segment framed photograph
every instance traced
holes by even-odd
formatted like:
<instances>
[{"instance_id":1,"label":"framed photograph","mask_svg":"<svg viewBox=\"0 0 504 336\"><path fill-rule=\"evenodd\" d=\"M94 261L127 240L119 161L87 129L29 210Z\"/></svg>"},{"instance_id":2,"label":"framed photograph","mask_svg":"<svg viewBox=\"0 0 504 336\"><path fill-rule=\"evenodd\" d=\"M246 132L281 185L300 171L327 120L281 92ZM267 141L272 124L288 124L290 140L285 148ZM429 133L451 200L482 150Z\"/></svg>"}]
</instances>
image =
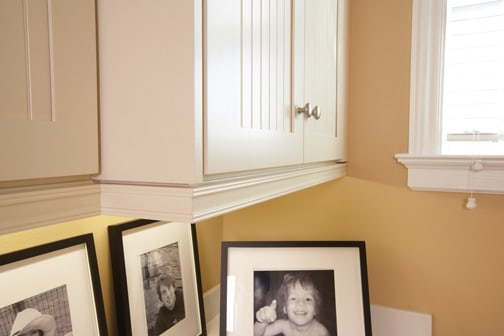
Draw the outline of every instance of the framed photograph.
<instances>
[{"instance_id":1,"label":"framed photograph","mask_svg":"<svg viewBox=\"0 0 504 336\"><path fill-rule=\"evenodd\" d=\"M174 336L178 335L197 336L206 336L206 331L197 247L195 224L156 221L150 220L136 220L108 228L115 287L115 294L119 335L127 336Z\"/></svg>"},{"instance_id":2,"label":"framed photograph","mask_svg":"<svg viewBox=\"0 0 504 336\"><path fill-rule=\"evenodd\" d=\"M92 233L78 236L5 254L0 256L0 334L9 336L20 335L39 335L41 330L44 336L65 336L76 335L103 336L107 335L107 331L103 301L96 258L96 253Z\"/></svg>"},{"instance_id":3,"label":"framed photograph","mask_svg":"<svg viewBox=\"0 0 504 336\"><path fill-rule=\"evenodd\" d=\"M334 336L338 335L371 336L371 323L365 247L365 242L359 241L288 241L266 242L242 242L222 242L220 336L304 335L309 336Z\"/></svg>"}]
</instances>

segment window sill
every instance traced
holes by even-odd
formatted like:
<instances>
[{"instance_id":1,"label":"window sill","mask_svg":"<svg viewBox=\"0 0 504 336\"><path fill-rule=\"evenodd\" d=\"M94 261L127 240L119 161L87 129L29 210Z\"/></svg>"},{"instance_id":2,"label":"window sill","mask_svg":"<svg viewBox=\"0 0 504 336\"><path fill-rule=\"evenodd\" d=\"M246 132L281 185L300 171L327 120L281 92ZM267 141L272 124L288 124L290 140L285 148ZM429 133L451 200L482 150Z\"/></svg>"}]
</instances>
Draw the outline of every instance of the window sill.
<instances>
[{"instance_id":1,"label":"window sill","mask_svg":"<svg viewBox=\"0 0 504 336\"><path fill-rule=\"evenodd\" d=\"M396 154L395 158L408 169L408 187L414 190L454 192L466 192L496 194L504 194L504 156L465 156L431 155Z\"/></svg>"}]
</instances>

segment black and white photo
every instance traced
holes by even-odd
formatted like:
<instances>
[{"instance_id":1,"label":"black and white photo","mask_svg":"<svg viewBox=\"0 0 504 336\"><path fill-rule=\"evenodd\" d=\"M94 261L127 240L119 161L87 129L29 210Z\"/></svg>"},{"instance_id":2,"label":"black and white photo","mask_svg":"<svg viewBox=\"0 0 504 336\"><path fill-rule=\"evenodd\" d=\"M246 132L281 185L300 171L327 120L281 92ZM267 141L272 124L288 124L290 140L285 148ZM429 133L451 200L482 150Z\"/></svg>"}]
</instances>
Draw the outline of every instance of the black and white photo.
<instances>
[{"instance_id":1,"label":"black and white photo","mask_svg":"<svg viewBox=\"0 0 504 336\"><path fill-rule=\"evenodd\" d=\"M335 336L340 335L371 336L371 326L365 245L362 241L222 241L221 261L220 336L240 336L244 335L265 336Z\"/></svg>"},{"instance_id":2,"label":"black and white photo","mask_svg":"<svg viewBox=\"0 0 504 336\"><path fill-rule=\"evenodd\" d=\"M320 336L337 335L336 328L335 294L334 289L334 270L286 270L284 271L254 271L254 335L267 335L280 332L285 336L297 335L314 336Z\"/></svg>"},{"instance_id":3,"label":"black and white photo","mask_svg":"<svg viewBox=\"0 0 504 336\"><path fill-rule=\"evenodd\" d=\"M108 334L93 237L92 233L72 237L0 255L0 335L13 336L70 336L75 335L98 336L104 336Z\"/></svg>"},{"instance_id":4,"label":"black and white photo","mask_svg":"<svg viewBox=\"0 0 504 336\"><path fill-rule=\"evenodd\" d=\"M72 328L67 289L67 285L63 285L14 303L0 309L0 334L12 336L16 335L59 336L68 336L72 335Z\"/></svg>"},{"instance_id":5,"label":"black and white photo","mask_svg":"<svg viewBox=\"0 0 504 336\"><path fill-rule=\"evenodd\" d=\"M206 332L199 267L195 224L140 219L108 227L114 282L114 287L118 325L118 333L122 336L205 336Z\"/></svg>"},{"instance_id":6,"label":"black and white photo","mask_svg":"<svg viewBox=\"0 0 504 336\"><path fill-rule=\"evenodd\" d=\"M177 242L140 255L143 274L145 303L146 307L146 317L148 322L149 336L159 336L185 318L184 298L180 268L180 255Z\"/></svg>"}]
</instances>

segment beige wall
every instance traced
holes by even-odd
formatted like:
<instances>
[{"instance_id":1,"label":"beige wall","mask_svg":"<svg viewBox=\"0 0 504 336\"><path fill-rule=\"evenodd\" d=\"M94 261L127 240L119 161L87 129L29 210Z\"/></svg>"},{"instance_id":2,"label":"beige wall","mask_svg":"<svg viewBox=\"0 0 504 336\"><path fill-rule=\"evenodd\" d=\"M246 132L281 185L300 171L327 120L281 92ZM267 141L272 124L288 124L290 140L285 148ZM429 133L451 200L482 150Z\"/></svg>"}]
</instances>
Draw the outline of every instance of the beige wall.
<instances>
[{"instance_id":1,"label":"beige wall","mask_svg":"<svg viewBox=\"0 0 504 336\"><path fill-rule=\"evenodd\" d=\"M198 253L199 253L202 288L204 292L220 284L221 269L220 268L220 249L223 233L222 217L216 217L218 218L208 220L197 224Z\"/></svg>"},{"instance_id":2,"label":"beige wall","mask_svg":"<svg viewBox=\"0 0 504 336\"><path fill-rule=\"evenodd\" d=\"M478 207L473 210L463 209L465 194L410 191L406 186L407 170L393 159L394 154L408 151L409 72L411 9L411 1L399 0L351 0L351 48L349 130L349 162L348 177L227 215L223 219L225 240L366 240L367 249L370 293L372 303L433 314L434 336L449 335L504 335L502 319L504 312L504 268L501 263L504 258L504 195L477 195Z\"/></svg>"}]
</instances>

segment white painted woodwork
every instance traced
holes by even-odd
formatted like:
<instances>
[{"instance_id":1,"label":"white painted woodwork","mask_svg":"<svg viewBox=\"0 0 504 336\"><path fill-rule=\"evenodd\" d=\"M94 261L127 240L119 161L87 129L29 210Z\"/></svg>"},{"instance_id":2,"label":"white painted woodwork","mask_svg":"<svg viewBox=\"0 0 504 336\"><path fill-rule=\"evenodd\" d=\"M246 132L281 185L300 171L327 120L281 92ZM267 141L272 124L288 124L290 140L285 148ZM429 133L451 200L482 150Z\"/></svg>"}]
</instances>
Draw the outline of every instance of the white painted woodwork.
<instances>
[{"instance_id":1,"label":"white painted woodwork","mask_svg":"<svg viewBox=\"0 0 504 336\"><path fill-rule=\"evenodd\" d=\"M208 0L205 4L205 28L203 24L202 1L176 2L159 2L147 6L115 0L98 3L99 39L102 169L99 180L114 182L186 184L199 183L223 174L249 173L253 170L300 164L304 163L303 142L303 117L292 118L292 28L291 1L242 0ZM331 155L313 155L315 146L309 147L312 162L341 159L343 146L327 140L327 134L334 138L336 131L335 106L327 109L318 125L331 125L314 151L331 150ZM330 35L332 58L331 72L336 71L335 40L339 30ZM336 87L327 89L326 99L333 105L337 102ZM325 88L317 79L312 93ZM337 149L340 154L338 158L334 153ZM134 15L141 10L143 15Z\"/></svg>"},{"instance_id":2,"label":"white painted woodwork","mask_svg":"<svg viewBox=\"0 0 504 336\"><path fill-rule=\"evenodd\" d=\"M115 183L101 183L101 210L104 215L122 216L137 218L151 218L155 219L185 222L197 222L237 210L290 193L336 179L345 176L346 170L346 164L329 163L310 167L278 171L274 173L250 175L242 177L222 179L214 182L210 181L199 185L188 186L152 185L138 185Z\"/></svg>"},{"instance_id":3,"label":"white painted woodwork","mask_svg":"<svg viewBox=\"0 0 504 336\"><path fill-rule=\"evenodd\" d=\"M0 155L2 162L0 173L0 181L7 181L96 174L98 170L98 142L96 42L95 13L94 1L80 0L71 2L54 0L23 0L19 1L1 1L0 8L3 18L0 23L0 42L2 46L2 54L0 86Z\"/></svg>"},{"instance_id":4,"label":"white painted woodwork","mask_svg":"<svg viewBox=\"0 0 504 336\"><path fill-rule=\"evenodd\" d=\"M304 26L304 12L301 20L293 19L295 2L286 0L208 0L149 2L110 0L97 2L99 61L101 171L95 183L85 180L98 169L97 140L96 44L94 3L89 0L21 0L0 3L2 12L9 13L0 24L0 40L5 47L0 69L7 75L0 80L0 155L5 159L0 170L0 202L2 230L6 232L99 214L195 222L216 216L344 176L347 164L335 162L344 157L344 148L338 144L338 156L307 156L306 151L334 151L333 142L305 148L307 122L301 117L294 117L295 82L306 88L304 76L315 85L305 90L344 111L343 86L338 83L347 75L339 68L345 66L344 37L347 29L338 29L336 76L336 95L319 95L321 72L312 73L308 66L321 60L294 56L296 30L301 29L304 42L307 34L320 33L317 29ZM323 118L325 124L333 125L316 132L334 137L334 120L338 137L342 135L340 118L345 114L338 112L336 119ZM321 47L318 52L336 46L319 38L312 41ZM347 2L339 0L337 14L346 13L339 7Z\"/></svg>"},{"instance_id":5,"label":"white painted woodwork","mask_svg":"<svg viewBox=\"0 0 504 336\"><path fill-rule=\"evenodd\" d=\"M50 185L10 188L4 188L0 189L0 234L5 234L17 231L25 230L52 224L65 222L98 215L100 214L100 189L99 185L90 181L85 182L76 182L58 183Z\"/></svg>"},{"instance_id":6,"label":"white painted woodwork","mask_svg":"<svg viewBox=\"0 0 504 336\"><path fill-rule=\"evenodd\" d=\"M202 181L202 122L203 114L202 86L203 48L202 33L202 1L157 1L148 3L141 1L108 0L97 2L98 10L100 81L101 161L100 181L126 181L136 183L193 183Z\"/></svg>"},{"instance_id":7,"label":"white painted woodwork","mask_svg":"<svg viewBox=\"0 0 504 336\"><path fill-rule=\"evenodd\" d=\"M303 162L302 154L303 138L300 121L292 120L291 107L292 96L291 91L291 2L287 0L274 1L256 0L208 0L207 4L206 19L206 40L205 113L205 174L215 174L299 164ZM294 121L299 131L293 132Z\"/></svg>"},{"instance_id":8,"label":"white painted woodwork","mask_svg":"<svg viewBox=\"0 0 504 336\"><path fill-rule=\"evenodd\" d=\"M309 151L328 151L332 154L316 156L310 152L310 165L305 159L305 119L293 116L294 98L293 65L297 58L293 55L294 27L303 23L293 19L293 0L215 0L167 1L145 3L120 0L98 1L100 82L101 172L97 178L102 187L102 214L179 221L199 221L311 186L344 176L346 165L335 162L344 158L344 147L334 141L309 147ZM321 97L334 106L325 113L339 113L334 119L327 115L321 122L333 125L316 132L325 137L343 139L339 118L344 115L344 85L345 71L335 69L345 66L343 47L333 41L347 33L339 27L318 50L330 49L334 57L324 60L331 63L331 80L344 80ZM310 92L324 91L324 84L319 79L327 69L318 70ZM346 2L340 0L330 19L345 13L341 8ZM312 27L306 33L302 27L303 34L320 34ZM321 62L317 59L310 59L311 64ZM325 13L328 8L322 7L317 10ZM306 64L298 63L304 70Z\"/></svg>"},{"instance_id":9,"label":"white painted woodwork","mask_svg":"<svg viewBox=\"0 0 504 336\"><path fill-rule=\"evenodd\" d=\"M326 0L314 2L296 0L292 9L289 1L244 0L240 2L229 0L214 0L209 2L207 13L206 42L207 58L206 91L205 174L213 174L331 160L345 160L346 64L347 5L345 1ZM318 120L296 115L295 110L308 102L322 110L322 117ZM228 8L224 13L220 8Z\"/></svg>"},{"instance_id":10,"label":"white painted woodwork","mask_svg":"<svg viewBox=\"0 0 504 336\"><path fill-rule=\"evenodd\" d=\"M441 93L443 69L440 55L443 55L445 32L446 2L435 0L413 0L412 31L410 85L410 113L409 136L409 153L427 155L440 153L441 147L441 132L439 131L441 123L440 107L442 106Z\"/></svg>"},{"instance_id":11,"label":"white painted woodwork","mask_svg":"<svg viewBox=\"0 0 504 336\"><path fill-rule=\"evenodd\" d=\"M408 169L408 187L414 190L450 192L504 194L504 156L494 156L490 157L482 156L462 156L450 155L451 156L435 155L396 154L395 158ZM480 166L477 169L473 169L475 162Z\"/></svg>"},{"instance_id":12,"label":"white painted woodwork","mask_svg":"<svg viewBox=\"0 0 504 336\"><path fill-rule=\"evenodd\" d=\"M411 60L409 147L407 153L396 154L395 158L408 169L408 185L412 190L500 194L504 193L504 156L494 155L487 156L481 155L441 155L441 108L442 104L441 93L443 71L442 66L442 56L444 47L446 11L446 1L432 0L413 0ZM482 169L472 170L474 161L482 161Z\"/></svg>"},{"instance_id":13,"label":"white painted woodwork","mask_svg":"<svg viewBox=\"0 0 504 336\"><path fill-rule=\"evenodd\" d=\"M345 160L345 132L347 60L347 22L348 10L346 1L324 0L317 1L295 0L295 13L296 21L294 27L295 42L294 67L295 106L300 108L306 103L311 103L313 108L317 105L321 111L321 117L318 121L312 117L304 119L304 163L331 160Z\"/></svg>"}]
</instances>

